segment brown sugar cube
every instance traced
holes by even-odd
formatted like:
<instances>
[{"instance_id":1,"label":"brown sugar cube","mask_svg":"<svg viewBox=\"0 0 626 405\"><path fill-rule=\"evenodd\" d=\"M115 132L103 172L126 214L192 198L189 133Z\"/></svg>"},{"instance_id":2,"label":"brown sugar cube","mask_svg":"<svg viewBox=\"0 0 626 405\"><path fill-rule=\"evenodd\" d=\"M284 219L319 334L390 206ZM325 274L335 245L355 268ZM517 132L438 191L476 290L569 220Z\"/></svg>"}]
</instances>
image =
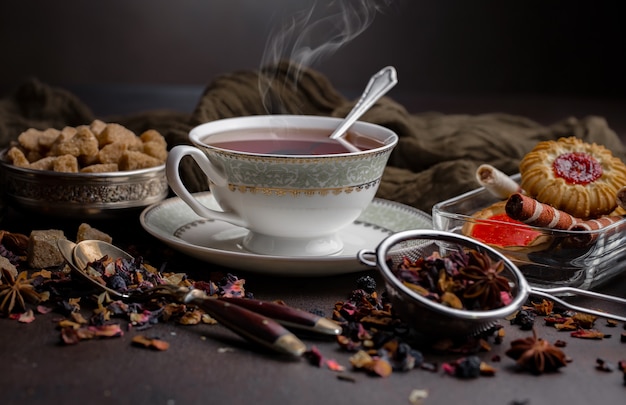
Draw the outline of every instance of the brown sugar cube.
<instances>
[{"instance_id":1,"label":"brown sugar cube","mask_svg":"<svg viewBox=\"0 0 626 405\"><path fill-rule=\"evenodd\" d=\"M16 277L18 274L17 268L6 258L5 257L0 255L0 268L3 269L7 270L12 276ZM1 279L2 278L2 274L0 273L0 281L4 282Z\"/></svg>"},{"instance_id":2,"label":"brown sugar cube","mask_svg":"<svg viewBox=\"0 0 626 405\"><path fill-rule=\"evenodd\" d=\"M107 124L104 122L100 120L96 119L90 124L90 128L93 133L97 136L101 134L104 129L105 129Z\"/></svg>"},{"instance_id":3,"label":"brown sugar cube","mask_svg":"<svg viewBox=\"0 0 626 405\"><path fill-rule=\"evenodd\" d=\"M17 139L19 144L23 148L27 150L37 150L39 147L39 139L43 131L34 128L30 128L25 131L19 134Z\"/></svg>"},{"instance_id":4,"label":"brown sugar cube","mask_svg":"<svg viewBox=\"0 0 626 405\"><path fill-rule=\"evenodd\" d=\"M53 163L53 167L52 167L55 172L76 173L78 172L78 162L76 157L71 155L64 155L56 158Z\"/></svg>"},{"instance_id":5,"label":"brown sugar cube","mask_svg":"<svg viewBox=\"0 0 626 405\"><path fill-rule=\"evenodd\" d=\"M165 146L158 142L150 141L148 142L144 142L143 147L143 153L156 158L164 163L167 158L167 151Z\"/></svg>"},{"instance_id":6,"label":"brown sugar cube","mask_svg":"<svg viewBox=\"0 0 626 405\"><path fill-rule=\"evenodd\" d=\"M85 223L80 223L78 230L76 240L77 243L84 240L97 240L104 241L108 243L112 243L112 237L109 235Z\"/></svg>"},{"instance_id":7,"label":"brown sugar cube","mask_svg":"<svg viewBox=\"0 0 626 405\"><path fill-rule=\"evenodd\" d=\"M61 156L62 155L71 155L77 157L82 155L87 156L95 156L98 152L98 140L88 127L82 126L77 128L75 133L71 138L66 138L63 133L59 137L53 145L51 149L51 155Z\"/></svg>"},{"instance_id":8,"label":"brown sugar cube","mask_svg":"<svg viewBox=\"0 0 626 405\"><path fill-rule=\"evenodd\" d=\"M30 164L29 168L31 169L40 170L53 170L54 161L58 158L53 156L49 156L38 160Z\"/></svg>"},{"instance_id":9,"label":"brown sugar cube","mask_svg":"<svg viewBox=\"0 0 626 405\"><path fill-rule=\"evenodd\" d=\"M94 164L84 167L79 171L82 173L101 173L114 172L119 171L119 168L117 163L108 163L104 164Z\"/></svg>"},{"instance_id":10,"label":"brown sugar cube","mask_svg":"<svg viewBox=\"0 0 626 405\"><path fill-rule=\"evenodd\" d=\"M98 154L96 154L92 156L88 156L82 155L78 157L79 168L83 168L91 165L98 164L100 163Z\"/></svg>"},{"instance_id":11,"label":"brown sugar cube","mask_svg":"<svg viewBox=\"0 0 626 405\"><path fill-rule=\"evenodd\" d=\"M66 153L62 150L69 147L65 145L73 138L76 133L75 128L65 127L51 146L48 156L58 156Z\"/></svg>"},{"instance_id":12,"label":"brown sugar cube","mask_svg":"<svg viewBox=\"0 0 626 405\"><path fill-rule=\"evenodd\" d=\"M24 154L22 150L17 147L11 147L7 153L7 157L12 164L18 167L29 167L30 163Z\"/></svg>"},{"instance_id":13,"label":"brown sugar cube","mask_svg":"<svg viewBox=\"0 0 626 405\"><path fill-rule=\"evenodd\" d=\"M141 152L133 151L126 151L122 156L119 162L119 167L121 171L135 170L140 169L152 167L160 165L162 162L155 158L151 156L145 154Z\"/></svg>"},{"instance_id":14,"label":"brown sugar cube","mask_svg":"<svg viewBox=\"0 0 626 405\"><path fill-rule=\"evenodd\" d=\"M153 129L151 129L144 132L140 135L140 139L145 143L150 142L156 142L160 144L166 149L167 145L165 138L157 131Z\"/></svg>"},{"instance_id":15,"label":"brown sugar cube","mask_svg":"<svg viewBox=\"0 0 626 405\"><path fill-rule=\"evenodd\" d=\"M37 150L29 150L28 152L27 150L26 158L27 158L29 162L35 162L47 156L47 151Z\"/></svg>"},{"instance_id":16,"label":"brown sugar cube","mask_svg":"<svg viewBox=\"0 0 626 405\"><path fill-rule=\"evenodd\" d=\"M54 143L61 133L61 131L54 128L49 128L43 131L42 131L39 137L39 148L43 151L40 153L44 154L44 152L50 149Z\"/></svg>"},{"instance_id":17,"label":"brown sugar cube","mask_svg":"<svg viewBox=\"0 0 626 405\"><path fill-rule=\"evenodd\" d=\"M98 154L98 161L103 164L110 163L117 163L121 158L123 154L128 148L127 144L120 142L116 142L114 143L108 144L101 148Z\"/></svg>"},{"instance_id":18,"label":"brown sugar cube","mask_svg":"<svg viewBox=\"0 0 626 405\"><path fill-rule=\"evenodd\" d=\"M63 140L67 140L70 139L76 134L77 130L75 127L67 126L61 130L59 135Z\"/></svg>"},{"instance_id":19,"label":"brown sugar cube","mask_svg":"<svg viewBox=\"0 0 626 405\"><path fill-rule=\"evenodd\" d=\"M127 145L127 149L131 149L140 147L141 141L134 133L123 126L115 123L109 123L98 136L98 138L100 149L106 145L114 143L123 143Z\"/></svg>"},{"instance_id":20,"label":"brown sugar cube","mask_svg":"<svg viewBox=\"0 0 626 405\"><path fill-rule=\"evenodd\" d=\"M73 141L77 144L79 151L79 156L96 156L99 150L99 146L98 141L95 135L89 128L85 126L79 127L76 135L74 136Z\"/></svg>"},{"instance_id":21,"label":"brown sugar cube","mask_svg":"<svg viewBox=\"0 0 626 405\"><path fill-rule=\"evenodd\" d=\"M57 246L57 241L60 239L66 239L63 232L64 231L51 229L52 230L33 230L30 235L27 251L27 262L30 268L37 269L59 266L64 263L64 259Z\"/></svg>"},{"instance_id":22,"label":"brown sugar cube","mask_svg":"<svg viewBox=\"0 0 626 405\"><path fill-rule=\"evenodd\" d=\"M38 158L29 159L31 162L46 155L51 146L62 132L53 128L51 128L42 131L32 128L21 133L18 137L18 143L25 149L27 157L30 153L34 156L38 156Z\"/></svg>"}]
</instances>

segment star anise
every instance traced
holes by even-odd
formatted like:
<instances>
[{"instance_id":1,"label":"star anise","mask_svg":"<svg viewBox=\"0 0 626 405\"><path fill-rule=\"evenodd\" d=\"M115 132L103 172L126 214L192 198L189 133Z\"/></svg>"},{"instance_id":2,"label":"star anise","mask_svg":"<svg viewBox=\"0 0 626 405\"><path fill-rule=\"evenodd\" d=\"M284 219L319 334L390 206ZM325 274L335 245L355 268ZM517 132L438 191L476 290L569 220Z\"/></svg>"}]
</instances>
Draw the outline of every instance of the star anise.
<instances>
[{"instance_id":1,"label":"star anise","mask_svg":"<svg viewBox=\"0 0 626 405\"><path fill-rule=\"evenodd\" d=\"M2 284L0 284L0 311L6 315L10 314L15 309L26 310L25 299L34 303L39 302L41 298L35 289L30 280L26 271L23 271L15 277L11 272L3 268L2 271Z\"/></svg>"},{"instance_id":2,"label":"star anise","mask_svg":"<svg viewBox=\"0 0 626 405\"><path fill-rule=\"evenodd\" d=\"M503 306L502 293L510 293L511 288L508 279L500 274L504 268L504 263L500 261L493 263L488 255L475 250L468 251L468 264L464 267L459 269L460 275L469 282L467 287L463 294L463 298L470 300L475 299L481 309L492 309Z\"/></svg>"},{"instance_id":3,"label":"star anise","mask_svg":"<svg viewBox=\"0 0 626 405\"><path fill-rule=\"evenodd\" d=\"M511 342L511 347L507 350L506 355L512 359L516 360L517 364L530 371L535 374L540 374L544 372L551 372L556 371L560 368L566 366L566 357L563 351L542 338L537 338L536 332L533 328L533 336L515 340Z\"/></svg>"}]
</instances>

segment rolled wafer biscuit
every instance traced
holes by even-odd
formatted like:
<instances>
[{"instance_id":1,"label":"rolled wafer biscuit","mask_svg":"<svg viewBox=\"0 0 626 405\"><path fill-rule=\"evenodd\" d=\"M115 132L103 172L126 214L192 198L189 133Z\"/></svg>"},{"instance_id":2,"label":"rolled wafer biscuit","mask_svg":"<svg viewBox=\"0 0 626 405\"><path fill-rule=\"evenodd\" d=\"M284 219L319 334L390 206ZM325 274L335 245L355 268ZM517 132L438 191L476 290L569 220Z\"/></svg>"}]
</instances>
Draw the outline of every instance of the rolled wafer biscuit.
<instances>
[{"instance_id":1,"label":"rolled wafer biscuit","mask_svg":"<svg viewBox=\"0 0 626 405\"><path fill-rule=\"evenodd\" d=\"M515 193L521 193L522 190L519 184L518 184L507 175L493 166L484 163L483 165L479 166L476 172L476 179L480 185L484 187L488 191L497 198L504 199Z\"/></svg>"},{"instance_id":2,"label":"rolled wafer biscuit","mask_svg":"<svg viewBox=\"0 0 626 405\"><path fill-rule=\"evenodd\" d=\"M596 240L598 236L598 232L589 232L605 228L624 219L623 217L615 215L604 216L594 219L579 221L570 228L571 231L579 231L581 232L573 235L569 238L569 244L578 247L587 246Z\"/></svg>"},{"instance_id":3,"label":"rolled wafer biscuit","mask_svg":"<svg viewBox=\"0 0 626 405\"><path fill-rule=\"evenodd\" d=\"M508 198L505 208L506 213L513 219L517 220L532 226L542 227L552 229L565 230L569 229L580 220L565 212L557 209L549 205L540 202L531 197L526 196L520 193L515 193Z\"/></svg>"}]
</instances>

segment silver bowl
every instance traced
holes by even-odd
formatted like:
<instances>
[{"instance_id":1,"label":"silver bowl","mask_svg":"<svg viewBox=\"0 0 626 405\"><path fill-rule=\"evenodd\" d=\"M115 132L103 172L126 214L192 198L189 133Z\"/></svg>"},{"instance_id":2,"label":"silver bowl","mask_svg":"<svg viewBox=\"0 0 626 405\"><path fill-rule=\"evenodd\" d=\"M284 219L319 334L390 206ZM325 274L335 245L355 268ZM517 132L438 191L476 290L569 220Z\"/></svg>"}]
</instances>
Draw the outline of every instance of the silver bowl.
<instances>
[{"instance_id":1,"label":"silver bowl","mask_svg":"<svg viewBox=\"0 0 626 405\"><path fill-rule=\"evenodd\" d=\"M6 160L6 149L0 153L0 182L6 205L22 211L59 217L100 219L113 218L131 212L137 212L143 208L166 198L168 194L168 186L165 174L165 164L145 169L103 173L65 173L16 167Z\"/></svg>"}]
</instances>

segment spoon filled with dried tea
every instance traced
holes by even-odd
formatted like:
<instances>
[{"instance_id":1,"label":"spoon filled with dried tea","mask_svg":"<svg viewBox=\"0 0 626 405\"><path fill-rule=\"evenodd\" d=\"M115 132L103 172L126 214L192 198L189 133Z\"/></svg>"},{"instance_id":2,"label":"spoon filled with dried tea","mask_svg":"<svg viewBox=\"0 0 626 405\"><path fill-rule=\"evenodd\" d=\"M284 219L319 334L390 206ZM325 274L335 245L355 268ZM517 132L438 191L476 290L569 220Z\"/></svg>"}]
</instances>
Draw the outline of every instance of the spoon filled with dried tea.
<instances>
[{"instance_id":1,"label":"spoon filled with dried tea","mask_svg":"<svg viewBox=\"0 0 626 405\"><path fill-rule=\"evenodd\" d=\"M288 325L319 334L336 335L341 333L341 328L330 320L289 306L263 301L244 298L210 298L201 290L165 284L154 283L156 287L145 289L128 289L116 284L121 280L108 285L99 270L107 272L108 280L115 279L115 272L119 270L147 271L141 261L115 246L102 241L92 240L83 241L76 244L66 240L58 240L58 246L63 256L74 272L111 296L119 299L140 301L151 298L162 297L170 298L177 302L196 305L201 308L223 325L244 338L278 352L296 356L302 355L306 350L306 345L283 325ZM150 274L145 273L144 277L149 278Z\"/></svg>"}]
</instances>

